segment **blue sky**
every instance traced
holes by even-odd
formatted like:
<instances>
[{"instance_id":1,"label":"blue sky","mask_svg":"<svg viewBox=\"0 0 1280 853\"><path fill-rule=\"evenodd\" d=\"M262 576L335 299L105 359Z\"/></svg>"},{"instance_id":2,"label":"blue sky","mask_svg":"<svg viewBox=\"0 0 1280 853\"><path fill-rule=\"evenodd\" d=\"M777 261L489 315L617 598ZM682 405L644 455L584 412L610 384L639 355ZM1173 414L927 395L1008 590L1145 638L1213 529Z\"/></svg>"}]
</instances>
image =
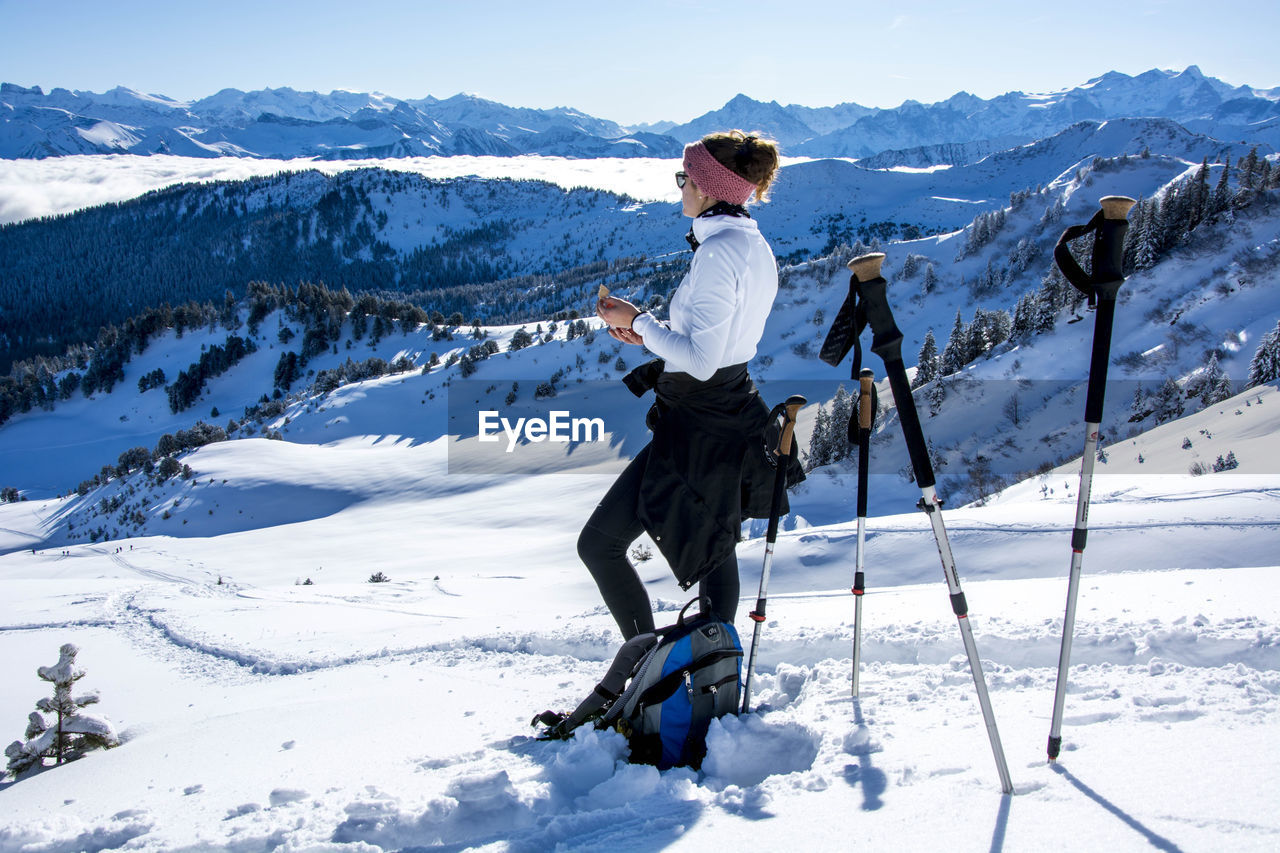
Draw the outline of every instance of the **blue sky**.
<instances>
[{"instance_id":1,"label":"blue sky","mask_svg":"<svg viewBox=\"0 0 1280 853\"><path fill-rule=\"evenodd\" d=\"M228 87L247 90L282 86L326 92L341 88L412 98L471 92L508 104L534 107L569 106L626 124L662 120L684 121L719 107L739 92L760 100L821 106L851 101L868 106L896 106L908 98L933 103L962 90L987 98L1011 90L1042 92L1071 87L1111 69L1133 74L1152 68L1182 69L1193 64L1228 83L1280 87L1280 3L1230 1L1225 7L1181 0L949 3L906 0L873 3L832 0L721 0L636 0L632 2L368 0L222 0L210 3L144 0L0 0L0 80L21 85L101 91L118 86L194 100Z\"/></svg>"}]
</instances>

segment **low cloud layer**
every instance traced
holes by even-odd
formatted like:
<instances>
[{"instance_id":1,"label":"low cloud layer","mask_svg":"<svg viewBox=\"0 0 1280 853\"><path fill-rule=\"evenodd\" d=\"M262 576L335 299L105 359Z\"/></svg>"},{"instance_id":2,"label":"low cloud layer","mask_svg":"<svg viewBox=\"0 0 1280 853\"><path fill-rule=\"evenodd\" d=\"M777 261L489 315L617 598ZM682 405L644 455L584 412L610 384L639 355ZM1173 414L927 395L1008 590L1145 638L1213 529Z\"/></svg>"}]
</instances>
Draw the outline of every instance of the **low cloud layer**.
<instances>
[{"instance_id":1,"label":"low cloud layer","mask_svg":"<svg viewBox=\"0 0 1280 853\"><path fill-rule=\"evenodd\" d=\"M173 156L83 155L33 160L0 160L0 224L59 214L106 203L129 200L150 191L181 183L241 180L288 171L317 170L330 174L361 168L378 168L416 173L435 178L474 176L490 178L539 179L567 188L587 187L623 193L644 201L678 201L679 193L671 176L679 162L660 159L575 159L534 156L508 157L471 156L342 161L272 160L241 158L190 158Z\"/></svg>"}]
</instances>

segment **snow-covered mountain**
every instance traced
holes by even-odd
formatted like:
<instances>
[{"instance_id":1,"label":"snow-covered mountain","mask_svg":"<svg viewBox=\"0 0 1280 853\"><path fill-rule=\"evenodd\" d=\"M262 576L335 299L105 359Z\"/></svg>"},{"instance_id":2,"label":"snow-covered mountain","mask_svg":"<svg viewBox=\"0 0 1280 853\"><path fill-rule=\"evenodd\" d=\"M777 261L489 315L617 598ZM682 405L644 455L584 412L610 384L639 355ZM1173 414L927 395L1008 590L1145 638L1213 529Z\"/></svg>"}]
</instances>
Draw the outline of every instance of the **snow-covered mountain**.
<instances>
[{"instance_id":1,"label":"snow-covered mountain","mask_svg":"<svg viewBox=\"0 0 1280 853\"><path fill-rule=\"evenodd\" d=\"M893 110L882 110L795 147L793 153L814 156L866 157L884 151L950 143L967 143L993 139L1030 141L1050 135L1080 120L1104 120L1127 117L1164 117L1212 134L1219 138L1276 144L1280 126L1280 102L1263 90L1231 86L1205 76L1193 65L1180 73L1152 70L1134 77L1113 71L1071 89L1044 94L1009 93L987 100L963 92L939 103L925 105L910 101Z\"/></svg>"},{"instance_id":2,"label":"snow-covered mountain","mask_svg":"<svg viewBox=\"0 0 1280 853\"><path fill-rule=\"evenodd\" d=\"M331 159L457 155L552 153L564 156L595 157L674 156L680 146L673 140L651 134L632 135L612 122L596 119L570 109L541 110L517 109L463 94L449 99L400 100L385 95L335 91L326 95L283 88L246 92L229 88L205 99L184 103L118 88L103 95L57 89L45 94L40 87L0 86L0 158L29 158L98 153L172 154L209 157L230 156Z\"/></svg>"},{"instance_id":3,"label":"snow-covered mountain","mask_svg":"<svg viewBox=\"0 0 1280 853\"><path fill-rule=\"evenodd\" d=\"M719 109L704 114L684 124L668 129L667 134L685 143L696 141L706 134L730 128L739 128L749 131L757 131L778 141L784 149L790 151L799 143L813 136L814 130L799 117L794 115L790 107L783 107L775 101L762 103L740 93Z\"/></svg>"},{"instance_id":4,"label":"snow-covered mountain","mask_svg":"<svg viewBox=\"0 0 1280 853\"><path fill-rule=\"evenodd\" d=\"M511 107L463 93L449 98L397 99L384 94L337 91L325 94L281 88L247 92L231 89L188 103L118 87L104 94L0 84L0 158L35 158L79 154L118 153L328 159L490 154L506 156L534 153L576 157L678 157L682 144L711 131L732 127L762 131L780 140L788 154L816 157L867 157L884 151L933 148L927 158L958 165L983 152L1050 136L1079 121L1142 117L1167 118L1218 139L1280 145L1280 101L1271 90L1229 86L1192 66L1180 72L1153 70L1134 76L1111 72L1064 91L1034 94L1012 92L987 100L962 92L933 105L909 101L894 109L873 109L850 103L818 108L756 101L741 93L722 107L679 125L663 122L632 129L567 108L543 110Z\"/></svg>"}]
</instances>

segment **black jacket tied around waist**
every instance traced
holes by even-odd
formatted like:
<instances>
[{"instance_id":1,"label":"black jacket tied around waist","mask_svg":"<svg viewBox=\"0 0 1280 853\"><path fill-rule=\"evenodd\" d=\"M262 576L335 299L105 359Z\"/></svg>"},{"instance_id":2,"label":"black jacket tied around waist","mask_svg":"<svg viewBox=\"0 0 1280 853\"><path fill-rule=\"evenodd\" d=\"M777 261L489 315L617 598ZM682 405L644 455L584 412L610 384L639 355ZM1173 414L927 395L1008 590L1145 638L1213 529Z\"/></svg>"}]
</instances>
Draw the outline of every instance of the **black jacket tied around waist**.
<instances>
[{"instance_id":1,"label":"black jacket tied around waist","mask_svg":"<svg viewBox=\"0 0 1280 853\"><path fill-rule=\"evenodd\" d=\"M657 398L646 419L653 434L640 491L638 518L668 562L682 588L686 590L728 557L736 545L744 518L769 518L775 464L778 427L748 373L746 363L721 368L704 382L682 372L665 372L660 359L637 367L625 380L637 397L652 387ZM789 485L805 479L798 464L788 470ZM783 514L789 511L784 498Z\"/></svg>"}]
</instances>

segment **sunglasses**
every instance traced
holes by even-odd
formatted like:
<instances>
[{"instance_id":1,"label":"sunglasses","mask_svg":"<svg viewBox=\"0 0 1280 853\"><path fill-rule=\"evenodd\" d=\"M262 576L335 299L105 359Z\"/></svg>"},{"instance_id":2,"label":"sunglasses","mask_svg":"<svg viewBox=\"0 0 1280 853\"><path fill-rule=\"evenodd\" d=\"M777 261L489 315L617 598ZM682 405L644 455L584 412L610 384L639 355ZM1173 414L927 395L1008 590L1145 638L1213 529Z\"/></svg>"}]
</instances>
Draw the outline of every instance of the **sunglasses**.
<instances>
[{"instance_id":1,"label":"sunglasses","mask_svg":"<svg viewBox=\"0 0 1280 853\"><path fill-rule=\"evenodd\" d=\"M677 187L683 189L689 178L688 174L683 171L677 171L675 174L675 179Z\"/></svg>"}]
</instances>

